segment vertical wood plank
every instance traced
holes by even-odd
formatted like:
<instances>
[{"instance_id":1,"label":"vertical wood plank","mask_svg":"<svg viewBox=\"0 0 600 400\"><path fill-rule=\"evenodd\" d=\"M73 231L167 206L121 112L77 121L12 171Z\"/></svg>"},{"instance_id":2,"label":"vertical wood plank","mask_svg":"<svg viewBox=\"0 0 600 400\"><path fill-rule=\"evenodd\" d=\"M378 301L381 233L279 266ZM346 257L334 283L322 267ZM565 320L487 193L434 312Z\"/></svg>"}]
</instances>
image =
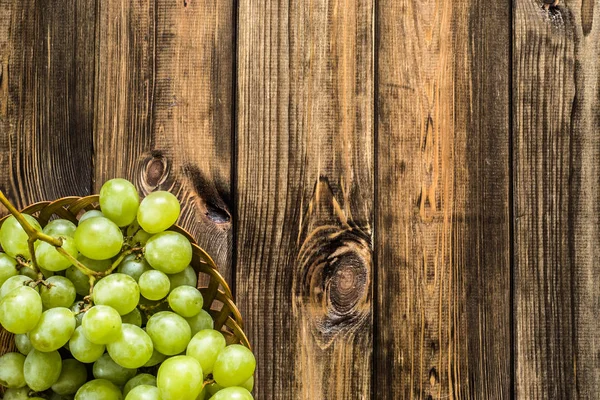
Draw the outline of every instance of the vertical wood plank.
<instances>
[{"instance_id":1,"label":"vertical wood plank","mask_svg":"<svg viewBox=\"0 0 600 400\"><path fill-rule=\"evenodd\" d=\"M511 358L509 149L510 3L474 0L464 1L410 1L380 0L377 13L378 133L377 220L376 245L378 284L374 387L376 399L498 399L511 397Z\"/></svg>"},{"instance_id":2,"label":"vertical wood plank","mask_svg":"<svg viewBox=\"0 0 600 400\"><path fill-rule=\"evenodd\" d=\"M569 1L545 10L534 0L517 0L515 9L514 52L515 201L515 234L516 390L517 398L596 398L600 390L600 345L596 339L600 326L598 288L600 284L600 273L597 267L600 237L600 138L598 134L600 97L598 61L600 57L600 6L594 1Z\"/></svg>"},{"instance_id":3,"label":"vertical wood plank","mask_svg":"<svg viewBox=\"0 0 600 400\"><path fill-rule=\"evenodd\" d=\"M94 13L93 1L58 0L51 3L36 1L0 1L0 130L0 186L14 202L20 206L43 200L49 200L68 195L85 195L90 193L91 172L92 136L91 129L93 118L92 95L93 91Z\"/></svg>"},{"instance_id":4,"label":"vertical wood plank","mask_svg":"<svg viewBox=\"0 0 600 400\"><path fill-rule=\"evenodd\" d=\"M299 399L366 399L371 397L372 319L372 252L371 247L373 200L373 2L369 0L287 2L263 0L255 1L241 0L239 5L238 57L237 168L237 299L247 323L247 330L257 355L256 398Z\"/></svg>"},{"instance_id":5,"label":"vertical wood plank","mask_svg":"<svg viewBox=\"0 0 600 400\"><path fill-rule=\"evenodd\" d=\"M233 0L219 2L149 0L136 2L99 2L100 24L98 46L95 140L96 150L95 191L99 190L105 180L115 177L125 177L134 181L144 194L157 190L168 190L176 194L182 203L182 214L179 223L190 231L214 258L226 278L231 279L231 166L233 46L234 21Z\"/></svg>"}]
</instances>

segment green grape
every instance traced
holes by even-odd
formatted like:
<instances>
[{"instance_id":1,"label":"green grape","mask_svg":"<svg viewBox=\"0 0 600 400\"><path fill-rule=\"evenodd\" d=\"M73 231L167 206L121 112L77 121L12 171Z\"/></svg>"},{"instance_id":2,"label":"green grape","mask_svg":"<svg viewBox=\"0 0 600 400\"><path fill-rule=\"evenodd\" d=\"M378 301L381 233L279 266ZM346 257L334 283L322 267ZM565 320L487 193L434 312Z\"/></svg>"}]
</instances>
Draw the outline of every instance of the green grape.
<instances>
[{"instance_id":1,"label":"green grape","mask_svg":"<svg viewBox=\"0 0 600 400\"><path fill-rule=\"evenodd\" d=\"M95 344L89 341L85 336L83 332L83 327L79 325L75 330L69 342L69 349L74 358L83 363L92 363L98 360L104 353L105 349L105 345Z\"/></svg>"},{"instance_id":2,"label":"green grape","mask_svg":"<svg viewBox=\"0 0 600 400\"><path fill-rule=\"evenodd\" d=\"M87 370L84 364L74 359L67 359L62 362L61 373L57 381L51 387L54 392L62 396L75 394L80 387L87 382Z\"/></svg>"},{"instance_id":3,"label":"green grape","mask_svg":"<svg viewBox=\"0 0 600 400\"><path fill-rule=\"evenodd\" d=\"M179 202L175 196L168 192L162 191L157 191L150 194L143 199L138 209L137 220L140 226L147 232L152 234L161 232L167 229L177 221L180 211L180 206Z\"/></svg>"},{"instance_id":4,"label":"green grape","mask_svg":"<svg viewBox=\"0 0 600 400\"><path fill-rule=\"evenodd\" d=\"M105 260L113 257L120 252L123 244L123 234L117 225L108 219L103 217L97 217L88 219L80 223L74 235L76 245L80 252L86 257L97 260Z\"/></svg>"},{"instance_id":5,"label":"green grape","mask_svg":"<svg viewBox=\"0 0 600 400\"><path fill-rule=\"evenodd\" d=\"M182 286L175 289L169 294L168 299L169 306L177 313L182 316L188 318L195 316L202 310L203 304L203 298L200 292L195 288L188 286Z\"/></svg>"},{"instance_id":6,"label":"green grape","mask_svg":"<svg viewBox=\"0 0 600 400\"><path fill-rule=\"evenodd\" d=\"M28 240L29 238L27 234L15 217L11 215L3 222L0 228L0 244L6 254L14 258L20 255L29 260L31 257L28 246ZM38 221L32 216L25 214L23 216L35 230L41 231L42 229Z\"/></svg>"},{"instance_id":7,"label":"green grape","mask_svg":"<svg viewBox=\"0 0 600 400\"><path fill-rule=\"evenodd\" d=\"M249 391L241 387L229 387L221 390L216 393L209 400L253 400L253 397Z\"/></svg>"},{"instance_id":8,"label":"green grape","mask_svg":"<svg viewBox=\"0 0 600 400\"><path fill-rule=\"evenodd\" d=\"M83 222L89 219L99 217L104 217L104 214L99 210L91 210L86 212L80 217L79 221L79 225Z\"/></svg>"},{"instance_id":9,"label":"green grape","mask_svg":"<svg viewBox=\"0 0 600 400\"><path fill-rule=\"evenodd\" d=\"M92 270L98 272L103 272L109 269L112 265L112 259L96 260L81 255L77 258L83 265Z\"/></svg>"},{"instance_id":10,"label":"green grape","mask_svg":"<svg viewBox=\"0 0 600 400\"><path fill-rule=\"evenodd\" d=\"M126 397L130 391L136 387L142 385L147 385L156 387L156 377L150 374L146 373L142 373L137 375L129 380L125 385L123 389L123 393Z\"/></svg>"},{"instance_id":11,"label":"green grape","mask_svg":"<svg viewBox=\"0 0 600 400\"><path fill-rule=\"evenodd\" d=\"M77 327L81 326L82 321L84 314L86 313L82 312L80 312L86 308L86 304L82 301L76 301L70 306L70 310L74 313L76 321L76 327Z\"/></svg>"},{"instance_id":12,"label":"green grape","mask_svg":"<svg viewBox=\"0 0 600 400\"><path fill-rule=\"evenodd\" d=\"M205 400L207 395L207 388L205 385L202 390L196 399L197 400Z\"/></svg>"},{"instance_id":13,"label":"green grape","mask_svg":"<svg viewBox=\"0 0 600 400\"><path fill-rule=\"evenodd\" d=\"M201 365L205 376L213 372L213 367L220 353L226 346L226 341L223 335L219 331L213 330L202 330L195 335L190 341L187 348L186 355L190 356L198 360Z\"/></svg>"},{"instance_id":14,"label":"green grape","mask_svg":"<svg viewBox=\"0 0 600 400\"><path fill-rule=\"evenodd\" d=\"M72 400L74 399L74 395L69 395L63 396L58 394L54 392L53 391L50 395L50 396L49 400ZM38 399L42 400L44 400L46 399L40 398Z\"/></svg>"},{"instance_id":15,"label":"green grape","mask_svg":"<svg viewBox=\"0 0 600 400\"><path fill-rule=\"evenodd\" d=\"M47 309L58 307L70 307L76 299L76 292L75 287L71 281L65 277L59 276L53 276L46 279L46 285L41 285L40 294L43 306Z\"/></svg>"},{"instance_id":16,"label":"green grape","mask_svg":"<svg viewBox=\"0 0 600 400\"><path fill-rule=\"evenodd\" d=\"M211 383L206 386L207 392L210 396L214 395L216 393L222 389L223 389L223 386L220 385L213 381L212 383Z\"/></svg>"},{"instance_id":17,"label":"green grape","mask_svg":"<svg viewBox=\"0 0 600 400\"><path fill-rule=\"evenodd\" d=\"M127 314L133 311L136 307L140 298L139 286L133 278L127 275L120 273L114 273L98 281L93 290L93 299L96 304L111 306L121 315Z\"/></svg>"},{"instance_id":18,"label":"green grape","mask_svg":"<svg viewBox=\"0 0 600 400\"><path fill-rule=\"evenodd\" d=\"M140 327L142 326L142 316L140 310L136 307L133 311L127 314L122 316L122 322L134 325Z\"/></svg>"},{"instance_id":19,"label":"green grape","mask_svg":"<svg viewBox=\"0 0 600 400\"><path fill-rule=\"evenodd\" d=\"M8 331L15 334L21 334L26 333L35 328L42 315L42 301L37 291L27 286L23 286L12 290L4 296L0 302L0 324Z\"/></svg>"},{"instance_id":20,"label":"green grape","mask_svg":"<svg viewBox=\"0 0 600 400\"><path fill-rule=\"evenodd\" d=\"M203 381L199 378L203 376L202 368L197 360L191 357L185 356L175 356L164 361L159 368L157 376L157 384L162 400L196 400L202 389Z\"/></svg>"},{"instance_id":21,"label":"green grape","mask_svg":"<svg viewBox=\"0 0 600 400\"><path fill-rule=\"evenodd\" d=\"M120 336L115 340L107 344L107 350L112 359L118 364L123 367L132 369L141 367L150 360L153 353L153 344L151 339L146 332L137 326L129 324L123 324L121 330Z\"/></svg>"},{"instance_id":22,"label":"green grape","mask_svg":"<svg viewBox=\"0 0 600 400\"><path fill-rule=\"evenodd\" d=\"M76 225L72 222L68 220L64 219L58 219L51 221L44 227L42 231L46 234L51 236L60 237L73 237L75 233L76 229Z\"/></svg>"},{"instance_id":23,"label":"green grape","mask_svg":"<svg viewBox=\"0 0 600 400\"><path fill-rule=\"evenodd\" d=\"M140 277L138 282L141 294L147 299L152 300L160 300L168 295L170 288L170 281L166 274L157 270L150 270L143 273Z\"/></svg>"},{"instance_id":24,"label":"green grape","mask_svg":"<svg viewBox=\"0 0 600 400\"><path fill-rule=\"evenodd\" d=\"M77 294L81 296L88 296L90 289L89 277L82 272L75 266L72 266L67 269L65 274L66 278L70 280L74 286Z\"/></svg>"},{"instance_id":25,"label":"green grape","mask_svg":"<svg viewBox=\"0 0 600 400\"><path fill-rule=\"evenodd\" d=\"M134 185L130 182L124 179L117 178L106 181L100 190L99 199L100 206L105 216L121 227L127 226L135 220L140 202L138 193Z\"/></svg>"},{"instance_id":26,"label":"green grape","mask_svg":"<svg viewBox=\"0 0 600 400\"><path fill-rule=\"evenodd\" d=\"M4 298L6 294L14 289L22 287L33 283L33 281L30 277L23 275L17 275L7 279L4 283L0 289L0 299ZM38 291L37 286L34 290L37 292Z\"/></svg>"},{"instance_id":27,"label":"green grape","mask_svg":"<svg viewBox=\"0 0 600 400\"><path fill-rule=\"evenodd\" d=\"M216 382L225 387L238 386L242 384L250 378L254 373L256 365L256 361L252 352L247 348L240 345L234 344L227 347L220 352L213 367L213 376Z\"/></svg>"},{"instance_id":28,"label":"green grape","mask_svg":"<svg viewBox=\"0 0 600 400\"><path fill-rule=\"evenodd\" d=\"M6 400L32 400L28 395L31 390L29 387L26 386L18 389L8 389L5 391L3 399Z\"/></svg>"},{"instance_id":29,"label":"green grape","mask_svg":"<svg viewBox=\"0 0 600 400\"><path fill-rule=\"evenodd\" d=\"M29 338L27 334L18 334L14 336L15 344L20 353L24 355L28 355L29 353L33 348L33 347Z\"/></svg>"},{"instance_id":30,"label":"green grape","mask_svg":"<svg viewBox=\"0 0 600 400\"><path fill-rule=\"evenodd\" d=\"M108 380L118 386L122 386L123 385L137 374L137 370L123 367L116 363L108 354L104 354L93 364L93 374L95 378Z\"/></svg>"},{"instance_id":31,"label":"green grape","mask_svg":"<svg viewBox=\"0 0 600 400\"><path fill-rule=\"evenodd\" d=\"M58 250L52 245L42 241L37 247L35 251L37 261L41 268L54 272L64 270L71 266L72 262L66 257L58 252ZM78 252L74 239L70 237L62 237L62 248L70 255L74 258L77 258Z\"/></svg>"},{"instance_id":32,"label":"green grape","mask_svg":"<svg viewBox=\"0 0 600 400\"><path fill-rule=\"evenodd\" d=\"M82 322L83 333L90 342L97 344L106 344L117 339L121 333L122 322L121 317L115 309L109 306L103 305L96 305L88 310L83 317Z\"/></svg>"},{"instance_id":33,"label":"green grape","mask_svg":"<svg viewBox=\"0 0 600 400\"><path fill-rule=\"evenodd\" d=\"M4 284L6 280L17 275L18 275L17 263L15 259L11 257L4 253L0 252L0 288Z\"/></svg>"},{"instance_id":34,"label":"green grape","mask_svg":"<svg viewBox=\"0 0 600 400\"><path fill-rule=\"evenodd\" d=\"M169 356L182 353L186 348L191 338L191 329L187 322L180 316L172 312L164 311L155 314L149 319L146 328L148 334L151 338L155 348L161 353Z\"/></svg>"},{"instance_id":35,"label":"green grape","mask_svg":"<svg viewBox=\"0 0 600 400\"><path fill-rule=\"evenodd\" d=\"M168 274L173 274L178 273L186 269L189 265L192 259L192 247L188 239L180 233L168 231L156 235L149 239L145 247L145 256L147 261L153 268Z\"/></svg>"},{"instance_id":36,"label":"green grape","mask_svg":"<svg viewBox=\"0 0 600 400\"><path fill-rule=\"evenodd\" d=\"M137 282L143 273L152 269L145 260L144 258L139 258L139 260L135 254L131 254L126 256L118 267L117 272L125 274L130 276Z\"/></svg>"},{"instance_id":37,"label":"green grape","mask_svg":"<svg viewBox=\"0 0 600 400\"><path fill-rule=\"evenodd\" d=\"M128 226L126 234L129 238L130 245L135 246L144 246L148 240L152 235L141 228L136 219L132 224Z\"/></svg>"},{"instance_id":38,"label":"green grape","mask_svg":"<svg viewBox=\"0 0 600 400\"><path fill-rule=\"evenodd\" d=\"M122 394L118 387L109 381L104 379L95 379L84 384L77 392L74 400L123 400Z\"/></svg>"},{"instance_id":39,"label":"green grape","mask_svg":"<svg viewBox=\"0 0 600 400\"><path fill-rule=\"evenodd\" d=\"M191 286L195 288L197 287L197 274L194 269L190 265L182 271L178 273L168 275L170 282L171 291L178 287L183 286Z\"/></svg>"},{"instance_id":40,"label":"green grape","mask_svg":"<svg viewBox=\"0 0 600 400\"><path fill-rule=\"evenodd\" d=\"M24 376L27 384L33 391L43 391L50 388L58 379L61 373L62 367L62 361L58 351L47 352L43 352L33 349L26 357L24 365Z\"/></svg>"},{"instance_id":41,"label":"green grape","mask_svg":"<svg viewBox=\"0 0 600 400\"><path fill-rule=\"evenodd\" d=\"M21 267L18 273L18 274L29 278L34 281L38 279L38 273L31 268L25 267Z\"/></svg>"},{"instance_id":42,"label":"green grape","mask_svg":"<svg viewBox=\"0 0 600 400\"><path fill-rule=\"evenodd\" d=\"M0 385L9 388L20 388L26 385L24 374L24 365L26 357L24 355L17 353L6 353L0 357Z\"/></svg>"},{"instance_id":43,"label":"green grape","mask_svg":"<svg viewBox=\"0 0 600 400\"><path fill-rule=\"evenodd\" d=\"M153 352L151 357L148 361L144 366L145 367L152 367L157 365L164 361L167 357L159 352L155 349L153 349Z\"/></svg>"},{"instance_id":44,"label":"green grape","mask_svg":"<svg viewBox=\"0 0 600 400\"><path fill-rule=\"evenodd\" d=\"M252 376L245 382L241 385L240 386L244 388L250 392L252 392L252 391L254 387L254 376Z\"/></svg>"},{"instance_id":45,"label":"green grape","mask_svg":"<svg viewBox=\"0 0 600 400\"><path fill-rule=\"evenodd\" d=\"M208 312L204 310L201 310L200 313L190 318L186 318L186 320L190 326L192 335L196 335L200 331L206 329L214 329L214 321Z\"/></svg>"},{"instance_id":46,"label":"green grape","mask_svg":"<svg viewBox=\"0 0 600 400\"><path fill-rule=\"evenodd\" d=\"M57 350L62 347L68 342L76 327L75 317L70 309L63 307L58 307L47 310L43 313L37 325L29 334L30 341L34 349L45 352L49 352Z\"/></svg>"},{"instance_id":47,"label":"green grape","mask_svg":"<svg viewBox=\"0 0 600 400\"><path fill-rule=\"evenodd\" d=\"M160 393L159 389L157 387L149 385L139 385L133 389L126 395L125 400L161 400Z\"/></svg>"}]
</instances>

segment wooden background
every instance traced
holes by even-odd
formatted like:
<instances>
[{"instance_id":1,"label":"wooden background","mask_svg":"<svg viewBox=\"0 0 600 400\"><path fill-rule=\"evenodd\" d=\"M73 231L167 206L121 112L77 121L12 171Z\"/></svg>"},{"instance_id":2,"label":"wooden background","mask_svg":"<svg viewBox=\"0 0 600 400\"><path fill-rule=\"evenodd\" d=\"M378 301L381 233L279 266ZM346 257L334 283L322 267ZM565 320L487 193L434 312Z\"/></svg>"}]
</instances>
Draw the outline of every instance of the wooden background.
<instances>
[{"instance_id":1,"label":"wooden background","mask_svg":"<svg viewBox=\"0 0 600 400\"><path fill-rule=\"evenodd\" d=\"M217 261L234 290L258 359L256 399L600 399L600 56L600 2L596 0L562 0L558 6L544 9L540 0L134 0L0 0L0 187L20 205L46 199L97 192L107 178L128 177L145 193L158 189L173 191L184 203L182 222Z\"/></svg>"}]
</instances>

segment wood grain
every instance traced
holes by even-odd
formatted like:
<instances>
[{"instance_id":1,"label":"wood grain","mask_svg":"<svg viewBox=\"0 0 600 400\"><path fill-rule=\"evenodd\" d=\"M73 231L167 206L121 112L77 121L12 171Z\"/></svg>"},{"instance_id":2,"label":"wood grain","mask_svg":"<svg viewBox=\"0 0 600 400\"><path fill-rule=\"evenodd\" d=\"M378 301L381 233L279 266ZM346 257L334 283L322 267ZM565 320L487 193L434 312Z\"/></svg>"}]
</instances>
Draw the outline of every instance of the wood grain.
<instances>
[{"instance_id":1,"label":"wood grain","mask_svg":"<svg viewBox=\"0 0 600 400\"><path fill-rule=\"evenodd\" d=\"M35 1L0 1L0 152L0 187L14 203L20 206L42 200L53 199L68 195L85 195L90 193L92 141L91 125L93 120L92 99L90 95L93 91L93 21L94 7L91 1L58 0L51 4Z\"/></svg>"},{"instance_id":2,"label":"wood grain","mask_svg":"<svg viewBox=\"0 0 600 400\"><path fill-rule=\"evenodd\" d=\"M373 201L373 2L369 0L330 1L314 0L303 2L241 0L239 4L237 151L237 263L236 268L237 296L258 361L256 399L366 399L371 397L372 299L372 253L371 248Z\"/></svg>"},{"instance_id":3,"label":"wood grain","mask_svg":"<svg viewBox=\"0 0 600 400\"><path fill-rule=\"evenodd\" d=\"M514 55L515 199L515 247L516 395L521 398L596 398L600 390L600 372L599 345L595 337L600 327L598 290L600 279L596 261L599 255L600 139L598 135L600 98L598 61L600 54L600 11L596 1L569 1L543 11L535 1L518 0L515 8Z\"/></svg>"},{"instance_id":4,"label":"wood grain","mask_svg":"<svg viewBox=\"0 0 600 400\"><path fill-rule=\"evenodd\" d=\"M215 259L226 279L231 280L232 233L231 197L233 58L234 13L232 0L218 2L149 0L136 2L101 2L99 8L99 31L98 36L95 140L96 148L95 191L99 190L104 180L116 177L125 177L134 181L144 195L155 190L169 190L178 196L183 206L179 223L197 238L199 243Z\"/></svg>"},{"instance_id":5,"label":"wood grain","mask_svg":"<svg viewBox=\"0 0 600 400\"><path fill-rule=\"evenodd\" d=\"M376 243L378 289L374 380L376 399L491 399L510 398L511 392L509 134L509 91L510 5L502 2L472 1L382 1L378 2L377 93L378 106L377 123L378 129Z\"/></svg>"}]
</instances>

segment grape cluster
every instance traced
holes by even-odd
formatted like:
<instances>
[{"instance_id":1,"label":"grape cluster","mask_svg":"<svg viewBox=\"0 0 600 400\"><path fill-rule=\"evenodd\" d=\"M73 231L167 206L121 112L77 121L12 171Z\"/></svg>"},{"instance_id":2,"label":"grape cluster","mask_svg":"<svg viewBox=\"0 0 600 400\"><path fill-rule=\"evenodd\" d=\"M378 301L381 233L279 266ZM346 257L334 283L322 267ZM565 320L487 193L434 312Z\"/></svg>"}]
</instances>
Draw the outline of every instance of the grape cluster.
<instances>
[{"instance_id":1,"label":"grape cluster","mask_svg":"<svg viewBox=\"0 0 600 400\"><path fill-rule=\"evenodd\" d=\"M222 333L215 329L211 315L203 309L204 300L197 288L197 275L191 265L192 247L185 235L168 230L179 218L180 204L174 195L163 191L151 193L141 201L134 185L123 179L113 179L104 184L100 193L100 210L85 211L76 225L68 220L54 219L43 228L33 216L23 215L27 223L46 238L59 239L59 245L49 240L37 240L31 245L25 225L14 216L7 218L0 228L0 244L4 252L0 254L0 325L15 335L15 344L19 352L6 353L0 357L0 385L7 388L3 399L148 400L245 400L252 399L256 361L250 349L237 344L228 345Z\"/></svg>"}]
</instances>

